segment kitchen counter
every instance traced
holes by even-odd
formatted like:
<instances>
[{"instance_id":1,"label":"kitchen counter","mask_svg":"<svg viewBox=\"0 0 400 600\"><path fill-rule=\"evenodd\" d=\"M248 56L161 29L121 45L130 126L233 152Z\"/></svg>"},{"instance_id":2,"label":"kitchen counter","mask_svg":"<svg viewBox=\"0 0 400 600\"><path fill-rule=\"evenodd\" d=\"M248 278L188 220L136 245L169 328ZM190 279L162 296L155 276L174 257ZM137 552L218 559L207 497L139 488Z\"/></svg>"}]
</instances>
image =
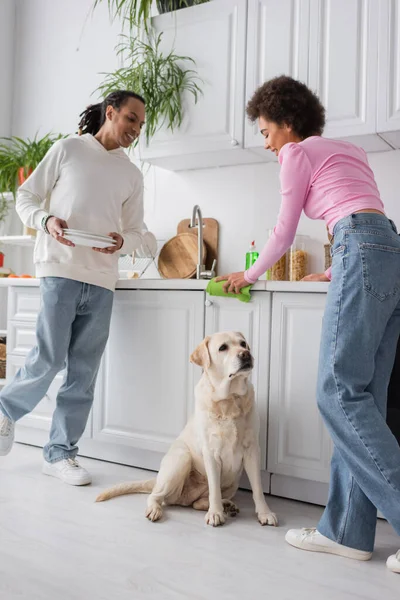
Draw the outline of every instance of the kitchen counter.
<instances>
[{"instance_id":1,"label":"kitchen counter","mask_svg":"<svg viewBox=\"0 0 400 600\"><path fill-rule=\"evenodd\" d=\"M208 284L208 280L184 279L120 279L117 283L116 289L163 290L205 290ZM253 291L288 292L300 292L327 293L329 282L312 282L266 281L260 280L252 287ZM33 278L0 278L0 287L19 286L32 287L39 286L39 279Z\"/></svg>"}]
</instances>

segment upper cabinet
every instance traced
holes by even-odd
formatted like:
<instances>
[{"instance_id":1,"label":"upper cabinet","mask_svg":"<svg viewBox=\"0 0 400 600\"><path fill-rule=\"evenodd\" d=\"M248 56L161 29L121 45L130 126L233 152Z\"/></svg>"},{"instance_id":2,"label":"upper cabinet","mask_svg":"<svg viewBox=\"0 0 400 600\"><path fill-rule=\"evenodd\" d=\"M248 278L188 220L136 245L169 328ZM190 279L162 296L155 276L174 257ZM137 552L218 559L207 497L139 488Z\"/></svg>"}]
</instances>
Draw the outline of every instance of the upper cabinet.
<instances>
[{"instance_id":1,"label":"upper cabinet","mask_svg":"<svg viewBox=\"0 0 400 600\"><path fill-rule=\"evenodd\" d=\"M340 138L372 134L376 134L378 31L378 0L310 0L310 36L308 85L316 91L327 111L327 122L324 134L328 137Z\"/></svg>"},{"instance_id":2,"label":"upper cabinet","mask_svg":"<svg viewBox=\"0 0 400 600\"><path fill-rule=\"evenodd\" d=\"M379 0L380 11L379 18L379 47L378 80L378 130L384 138L396 148L400 148L400 4L399 0Z\"/></svg>"},{"instance_id":3,"label":"upper cabinet","mask_svg":"<svg viewBox=\"0 0 400 600\"><path fill-rule=\"evenodd\" d=\"M165 32L163 39L166 49L173 47L178 54L191 56L195 61L204 94L195 105L191 96L185 99L185 119L181 128L173 133L164 129L153 138L147 148L142 145L142 158L156 165L172 170L276 160L274 156L263 149L264 142L256 124L249 123L245 115L246 103L258 86L274 76L286 74L303 81L318 94L327 111L327 121L324 136L349 139L369 151L389 150L400 145L400 0L214 0L208 3L154 18L156 30Z\"/></svg>"},{"instance_id":4,"label":"upper cabinet","mask_svg":"<svg viewBox=\"0 0 400 600\"><path fill-rule=\"evenodd\" d=\"M155 164L171 170L187 169L244 162L244 102L246 43L247 0L217 0L209 3L178 11L172 14L161 15L153 19L153 24L157 32L163 31L162 46L167 52L173 47L176 54L191 57L195 62L195 68L201 81L199 84L203 92L195 105L193 95L188 93L184 100L185 117L182 126L173 132L164 128L155 135L148 146L143 142L141 149L141 158ZM183 68L192 68L190 64L185 63Z\"/></svg>"},{"instance_id":5,"label":"upper cabinet","mask_svg":"<svg viewBox=\"0 0 400 600\"><path fill-rule=\"evenodd\" d=\"M254 91L264 82L278 75L285 74L304 81L308 80L309 14L309 0L249 0L246 75L246 102L250 99ZM264 150L264 140L260 133L257 123L253 124L246 119L245 128L245 135L246 147L261 155L266 160L276 160L275 154Z\"/></svg>"}]
</instances>

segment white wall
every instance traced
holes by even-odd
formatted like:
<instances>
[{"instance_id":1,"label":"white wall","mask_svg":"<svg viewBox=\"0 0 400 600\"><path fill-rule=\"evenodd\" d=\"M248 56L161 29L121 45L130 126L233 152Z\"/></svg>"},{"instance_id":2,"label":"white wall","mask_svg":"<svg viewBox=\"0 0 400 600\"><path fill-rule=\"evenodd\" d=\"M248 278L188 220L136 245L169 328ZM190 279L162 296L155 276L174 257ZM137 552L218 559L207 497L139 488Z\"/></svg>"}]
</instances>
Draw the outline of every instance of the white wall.
<instances>
[{"instance_id":1,"label":"white wall","mask_svg":"<svg viewBox=\"0 0 400 600\"><path fill-rule=\"evenodd\" d=\"M114 48L119 30L119 24L110 25L106 1L91 15L92 0L17 0L16 55L12 131L13 135L32 136L37 131L43 133L50 131L67 133L76 131L79 113L94 99L90 94L102 80L98 72L112 70L117 64ZM215 217L220 223L220 272L244 269L244 256L250 241L255 238L259 248L266 240L267 230L274 226L279 207L279 167L276 163L174 173L145 167L145 217L148 225L160 239L168 239L176 233L177 223L182 219L190 217L193 205L198 202L205 217ZM400 188L400 151L370 155L369 158L389 214L400 224L400 204L397 199ZM323 270L323 245L326 241L325 226L320 222L313 222L302 216L298 232L311 236L311 271Z\"/></svg>"}]
</instances>

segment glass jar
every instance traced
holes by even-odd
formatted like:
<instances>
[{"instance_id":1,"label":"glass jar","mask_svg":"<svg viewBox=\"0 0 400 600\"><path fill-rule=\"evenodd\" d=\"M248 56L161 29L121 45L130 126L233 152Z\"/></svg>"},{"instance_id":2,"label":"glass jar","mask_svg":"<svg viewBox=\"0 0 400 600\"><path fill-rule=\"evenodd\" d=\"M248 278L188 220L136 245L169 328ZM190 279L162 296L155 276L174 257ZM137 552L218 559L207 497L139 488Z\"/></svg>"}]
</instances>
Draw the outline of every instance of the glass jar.
<instances>
[{"instance_id":1,"label":"glass jar","mask_svg":"<svg viewBox=\"0 0 400 600\"><path fill-rule=\"evenodd\" d=\"M307 236L296 235L292 245L289 250L288 265L288 277L289 281L298 281L307 275L308 254L306 249L307 245L306 242Z\"/></svg>"},{"instance_id":2,"label":"glass jar","mask_svg":"<svg viewBox=\"0 0 400 600\"><path fill-rule=\"evenodd\" d=\"M270 281L284 281L286 274L286 252L271 268L267 270L266 275L266 279ZM274 231L273 230L269 229L269 239Z\"/></svg>"}]
</instances>

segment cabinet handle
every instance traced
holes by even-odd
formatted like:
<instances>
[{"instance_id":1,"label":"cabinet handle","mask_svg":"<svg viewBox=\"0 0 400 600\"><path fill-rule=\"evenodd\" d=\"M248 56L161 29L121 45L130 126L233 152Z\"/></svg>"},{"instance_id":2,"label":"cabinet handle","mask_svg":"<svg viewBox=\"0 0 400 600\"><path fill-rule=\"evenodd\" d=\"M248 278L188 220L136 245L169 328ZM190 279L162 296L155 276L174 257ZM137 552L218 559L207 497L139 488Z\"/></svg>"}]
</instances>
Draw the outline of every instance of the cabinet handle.
<instances>
[{"instance_id":1,"label":"cabinet handle","mask_svg":"<svg viewBox=\"0 0 400 600\"><path fill-rule=\"evenodd\" d=\"M231 145L233 146L237 146L239 144L237 140L233 139L231 141Z\"/></svg>"},{"instance_id":2,"label":"cabinet handle","mask_svg":"<svg viewBox=\"0 0 400 600\"><path fill-rule=\"evenodd\" d=\"M205 301L205 306L208 307L212 306L213 302L211 300L207 299Z\"/></svg>"}]
</instances>

